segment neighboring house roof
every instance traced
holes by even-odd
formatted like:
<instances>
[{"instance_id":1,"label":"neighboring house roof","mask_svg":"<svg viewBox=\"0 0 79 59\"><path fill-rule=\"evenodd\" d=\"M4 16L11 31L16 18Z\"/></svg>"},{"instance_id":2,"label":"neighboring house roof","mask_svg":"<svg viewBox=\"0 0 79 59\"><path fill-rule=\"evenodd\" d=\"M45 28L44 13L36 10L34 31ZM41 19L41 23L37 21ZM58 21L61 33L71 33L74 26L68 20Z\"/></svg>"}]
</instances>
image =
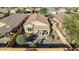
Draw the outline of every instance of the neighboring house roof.
<instances>
[{"instance_id":1,"label":"neighboring house roof","mask_svg":"<svg viewBox=\"0 0 79 59\"><path fill-rule=\"evenodd\" d=\"M53 6L52 8L48 7L47 10L48 10L48 14L51 13L53 15L57 13L57 11Z\"/></svg>"},{"instance_id":2,"label":"neighboring house roof","mask_svg":"<svg viewBox=\"0 0 79 59\"><path fill-rule=\"evenodd\" d=\"M0 24L2 24L0 28L0 33L5 33L9 32L15 27L19 25L25 18L26 16L27 18L28 14L14 14L12 15L11 15L5 18L1 19L0 20ZM11 27L4 27L5 25L9 26ZM2 26L3 26L3 27L2 28Z\"/></svg>"},{"instance_id":3,"label":"neighboring house roof","mask_svg":"<svg viewBox=\"0 0 79 59\"><path fill-rule=\"evenodd\" d=\"M35 13L33 14L28 18L24 24L25 25L30 24L35 21L38 21L48 25L50 25L47 18L44 16L38 13Z\"/></svg>"},{"instance_id":4,"label":"neighboring house roof","mask_svg":"<svg viewBox=\"0 0 79 59\"><path fill-rule=\"evenodd\" d=\"M62 23L62 22L66 17L71 18L71 15L64 12L60 12L62 13L55 14L54 17L55 18L60 22Z\"/></svg>"},{"instance_id":5,"label":"neighboring house roof","mask_svg":"<svg viewBox=\"0 0 79 59\"><path fill-rule=\"evenodd\" d=\"M5 28L0 28L0 33L3 33L4 34L11 31L13 28L7 28L3 27Z\"/></svg>"},{"instance_id":6,"label":"neighboring house roof","mask_svg":"<svg viewBox=\"0 0 79 59\"><path fill-rule=\"evenodd\" d=\"M5 23L1 22L0 23L0 27L2 27L6 25Z\"/></svg>"},{"instance_id":7,"label":"neighboring house roof","mask_svg":"<svg viewBox=\"0 0 79 59\"><path fill-rule=\"evenodd\" d=\"M66 14L62 12L60 13L54 15L54 16L58 21L62 22L63 18L64 20L65 15Z\"/></svg>"},{"instance_id":8,"label":"neighboring house roof","mask_svg":"<svg viewBox=\"0 0 79 59\"><path fill-rule=\"evenodd\" d=\"M15 27L21 23L27 15L25 14L14 14L12 15L11 15L7 17L0 20L0 22L4 23L12 27Z\"/></svg>"}]
</instances>

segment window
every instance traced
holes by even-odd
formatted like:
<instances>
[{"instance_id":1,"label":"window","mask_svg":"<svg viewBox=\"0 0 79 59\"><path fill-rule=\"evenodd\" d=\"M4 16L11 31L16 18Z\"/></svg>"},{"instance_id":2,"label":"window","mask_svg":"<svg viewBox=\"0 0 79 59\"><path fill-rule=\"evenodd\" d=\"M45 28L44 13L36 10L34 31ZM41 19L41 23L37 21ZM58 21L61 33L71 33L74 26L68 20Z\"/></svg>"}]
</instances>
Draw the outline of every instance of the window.
<instances>
[{"instance_id":1,"label":"window","mask_svg":"<svg viewBox=\"0 0 79 59\"><path fill-rule=\"evenodd\" d=\"M32 31L32 28L28 28L28 31Z\"/></svg>"}]
</instances>

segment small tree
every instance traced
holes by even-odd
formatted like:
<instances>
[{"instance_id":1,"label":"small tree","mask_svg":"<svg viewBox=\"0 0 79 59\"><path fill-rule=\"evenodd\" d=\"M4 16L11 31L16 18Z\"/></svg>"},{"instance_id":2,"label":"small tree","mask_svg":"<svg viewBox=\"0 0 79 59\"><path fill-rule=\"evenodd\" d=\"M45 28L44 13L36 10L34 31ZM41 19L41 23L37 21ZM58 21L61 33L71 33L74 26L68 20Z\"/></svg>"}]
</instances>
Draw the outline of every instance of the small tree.
<instances>
[{"instance_id":1,"label":"small tree","mask_svg":"<svg viewBox=\"0 0 79 59\"><path fill-rule=\"evenodd\" d=\"M76 12L77 12L78 8L73 8L73 11Z\"/></svg>"},{"instance_id":2,"label":"small tree","mask_svg":"<svg viewBox=\"0 0 79 59\"><path fill-rule=\"evenodd\" d=\"M54 39L54 35L51 34L47 37L51 40L52 39L53 40Z\"/></svg>"},{"instance_id":3,"label":"small tree","mask_svg":"<svg viewBox=\"0 0 79 59\"><path fill-rule=\"evenodd\" d=\"M71 13L71 11L69 8L65 13L69 13L67 14Z\"/></svg>"},{"instance_id":4,"label":"small tree","mask_svg":"<svg viewBox=\"0 0 79 59\"><path fill-rule=\"evenodd\" d=\"M49 15L48 18L51 19L54 17L51 13L47 14Z\"/></svg>"},{"instance_id":5,"label":"small tree","mask_svg":"<svg viewBox=\"0 0 79 59\"><path fill-rule=\"evenodd\" d=\"M20 45L24 45L26 42L26 36L24 35L18 35L16 39L16 43Z\"/></svg>"},{"instance_id":6,"label":"small tree","mask_svg":"<svg viewBox=\"0 0 79 59\"><path fill-rule=\"evenodd\" d=\"M22 13L26 14L27 12L24 7L21 11L21 13Z\"/></svg>"},{"instance_id":7,"label":"small tree","mask_svg":"<svg viewBox=\"0 0 79 59\"><path fill-rule=\"evenodd\" d=\"M21 13L21 10L19 9L15 11L17 12L15 13Z\"/></svg>"},{"instance_id":8,"label":"small tree","mask_svg":"<svg viewBox=\"0 0 79 59\"><path fill-rule=\"evenodd\" d=\"M6 17L10 15L10 11L9 10L5 13L4 14L5 18Z\"/></svg>"},{"instance_id":9,"label":"small tree","mask_svg":"<svg viewBox=\"0 0 79 59\"><path fill-rule=\"evenodd\" d=\"M47 14L47 8L41 8L39 12L42 14Z\"/></svg>"}]
</instances>

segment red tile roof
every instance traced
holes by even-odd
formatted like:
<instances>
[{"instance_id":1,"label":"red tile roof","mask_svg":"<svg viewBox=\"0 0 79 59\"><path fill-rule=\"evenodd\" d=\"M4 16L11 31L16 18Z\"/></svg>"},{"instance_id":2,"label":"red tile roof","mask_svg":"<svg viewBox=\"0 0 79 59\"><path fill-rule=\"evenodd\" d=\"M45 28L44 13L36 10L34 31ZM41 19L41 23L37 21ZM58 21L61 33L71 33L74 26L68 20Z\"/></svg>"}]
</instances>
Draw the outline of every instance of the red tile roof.
<instances>
[{"instance_id":1,"label":"red tile roof","mask_svg":"<svg viewBox=\"0 0 79 59\"><path fill-rule=\"evenodd\" d=\"M34 21L39 21L45 24L49 25L49 21L48 21L47 17L44 16L38 13L35 13L33 14L28 18L24 24L25 25L29 24Z\"/></svg>"}]
</instances>

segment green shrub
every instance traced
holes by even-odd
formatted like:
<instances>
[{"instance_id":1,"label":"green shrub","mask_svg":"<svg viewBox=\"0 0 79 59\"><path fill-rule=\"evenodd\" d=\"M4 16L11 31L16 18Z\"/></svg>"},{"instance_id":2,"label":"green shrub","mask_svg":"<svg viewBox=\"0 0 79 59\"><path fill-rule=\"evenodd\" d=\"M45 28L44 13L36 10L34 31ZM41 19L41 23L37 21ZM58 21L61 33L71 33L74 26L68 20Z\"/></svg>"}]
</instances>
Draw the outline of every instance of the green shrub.
<instances>
[{"instance_id":1,"label":"green shrub","mask_svg":"<svg viewBox=\"0 0 79 59\"><path fill-rule=\"evenodd\" d=\"M41 8L39 12L42 14L47 14L47 9L45 8Z\"/></svg>"},{"instance_id":2,"label":"green shrub","mask_svg":"<svg viewBox=\"0 0 79 59\"><path fill-rule=\"evenodd\" d=\"M24 45L26 42L26 36L24 35L18 35L16 39L16 43L20 45Z\"/></svg>"}]
</instances>

